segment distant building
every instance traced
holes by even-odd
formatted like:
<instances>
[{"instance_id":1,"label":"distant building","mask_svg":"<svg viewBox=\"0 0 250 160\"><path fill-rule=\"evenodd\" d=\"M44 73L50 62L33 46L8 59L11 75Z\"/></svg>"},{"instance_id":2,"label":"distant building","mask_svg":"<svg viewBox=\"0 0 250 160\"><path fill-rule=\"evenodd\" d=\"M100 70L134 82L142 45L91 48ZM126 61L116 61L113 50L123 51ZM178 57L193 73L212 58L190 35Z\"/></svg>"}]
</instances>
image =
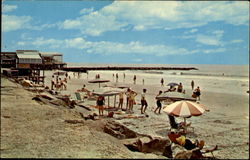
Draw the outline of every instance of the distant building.
<instances>
[{"instance_id":1,"label":"distant building","mask_svg":"<svg viewBox=\"0 0 250 160\"><path fill-rule=\"evenodd\" d=\"M37 50L16 50L16 52L1 52L1 67L4 68L22 68L41 69L49 70L54 69L62 69L65 65L66 67L66 63L63 62L63 54L55 52L40 52Z\"/></svg>"},{"instance_id":2,"label":"distant building","mask_svg":"<svg viewBox=\"0 0 250 160\"><path fill-rule=\"evenodd\" d=\"M63 55L59 53L51 52L40 52L37 50L16 50L16 52L1 52L1 68L12 68L10 69L5 69L3 72L5 75L13 77L23 77L27 79L31 80L36 83L40 83L40 82L44 83L44 70L58 69L62 69L66 64L67 63L63 63Z\"/></svg>"}]
</instances>

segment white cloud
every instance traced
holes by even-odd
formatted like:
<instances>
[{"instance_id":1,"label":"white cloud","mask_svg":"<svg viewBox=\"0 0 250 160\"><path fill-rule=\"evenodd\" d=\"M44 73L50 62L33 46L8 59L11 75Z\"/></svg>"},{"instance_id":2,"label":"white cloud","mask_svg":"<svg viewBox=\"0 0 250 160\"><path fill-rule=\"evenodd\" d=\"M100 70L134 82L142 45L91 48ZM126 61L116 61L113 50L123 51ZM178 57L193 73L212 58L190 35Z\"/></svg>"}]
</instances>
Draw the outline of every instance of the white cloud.
<instances>
[{"instance_id":1,"label":"white cloud","mask_svg":"<svg viewBox=\"0 0 250 160\"><path fill-rule=\"evenodd\" d=\"M115 1L109 5L104 7L98 11L92 11L92 9L84 9L80 11L85 13L90 12L90 13L74 19L69 19L65 20L62 24L62 28L67 29L79 29L82 33L97 36L103 33L103 32L119 30L129 25L134 25L133 29L137 30L158 29L160 28L165 29L186 28L190 28L204 25L210 22L221 21L231 24L236 25L248 25L249 19L249 11L248 2L241 1L227 2L212 2L206 1L202 2L178 1ZM191 34L198 31L195 29L190 32Z\"/></svg>"},{"instance_id":2,"label":"white cloud","mask_svg":"<svg viewBox=\"0 0 250 160\"><path fill-rule=\"evenodd\" d=\"M85 54L102 54L106 55L123 54L130 54L149 55L159 56L172 55L176 54L177 55L191 54L199 52L200 51L196 50L191 51L184 48L180 48L172 46L162 45L148 45L138 41L132 41L128 43L121 43L105 41L100 41L96 42L88 41L81 37L71 39L67 39L61 40L50 38L52 39L46 39L42 37L41 37L34 39L30 39L19 41L17 44L20 46L26 46L32 45L40 47L53 48L67 48L80 49L84 50Z\"/></svg>"},{"instance_id":3,"label":"white cloud","mask_svg":"<svg viewBox=\"0 0 250 160\"><path fill-rule=\"evenodd\" d=\"M80 11L80 14L87 14L94 11L94 10L93 6L92 8L85 8Z\"/></svg>"},{"instance_id":4,"label":"white cloud","mask_svg":"<svg viewBox=\"0 0 250 160\"><path fill-rule=\"evenodd\" d=\"M215 49L211 49L203 50L201 51L206 54L215 53L219 53L224 52L227 50L224 48L219 48Z\"/></svg>"},{"instance_id":5,"label":"white cloud","mask_svg":"<svg viewBox=\"0 0 250 160\"><path fill-rule=\"evenodd\" d=\"M58 26L58 24L48 24L36 25L32 25L32 17L30 16L24 16L6 15L2 15L2 31L5 32L13 31L21 29L41 30L46 28L50 28Z\"/></svg>"},{"instance_id":6,"label":"white cloud","mask_svg":"<svg viewBox=\"0 0 250 160\"><path fill-rule=\"evenodd\" d=\"M237 39L230 41L230 43L242 43L244 41L241 39Z\"/></svg>"},{"instance_id":7,"label":"white cloud","mask_svg":"<svg viewBox=\"0 0 250 160\"><path fill-rule=\"evenodd\" d=\"M18 8L17 7L16 5L8 5L6 4L2 6L3 12L10 12Z\"/></svg>"},{"instance_id":8,"label":"white cloud","mask_svg":"<svg viewBox=\"0 0 250 160\"><path fill-rule=\"evenodd\" d=\"M6 32L10 31L15 30L26 28L30 26L30 21L33 19L29 16L22 16L6 15L2 15L2 31Z\"/></svg>"},{"instance_id":9,"label":"white cloud","mask_svg":"<svg viewBox=\"0 0 250 160\"><path fill-rule=\"evenodd\" d=\"M221 39L215 36L209 36L200 34L196 36L196 41L203 44L208 45L216 45L214 46L222 45L222 42L219 40Z\"/></svg>"}]
</instances>

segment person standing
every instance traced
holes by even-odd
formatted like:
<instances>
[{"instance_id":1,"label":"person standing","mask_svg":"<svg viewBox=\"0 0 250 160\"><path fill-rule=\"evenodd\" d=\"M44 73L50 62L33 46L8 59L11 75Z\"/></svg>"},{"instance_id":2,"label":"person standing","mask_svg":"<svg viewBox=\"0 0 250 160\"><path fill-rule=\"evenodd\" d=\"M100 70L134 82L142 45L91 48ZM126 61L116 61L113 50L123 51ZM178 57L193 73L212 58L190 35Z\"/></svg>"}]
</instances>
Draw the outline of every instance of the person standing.
<instances>
[{"instance_id":1,"label":"person standing","mask_svg":"<svg viewBox=\"0 0 250 160\"><path fill-rule=\"evenodd\" d=\"M194 90L194 92L196 96L196 100L199 100L200 102L200 98L201 92L199 86Z\"/></svg>"},{"instance_id":2,"label":"person standing","mask_svg":"<svg viewBox=\"0 0 250 160\"><path fill-rule=\"evenodd\" d=\"M125 73L123 73L123 82L125 82Z\"/></svg>"},{"instance_id":3,"label":"person standing","mask_svg":"<svg viewBox=\"0 0 250 160\"><path fill-rule=\"evenodd\" d=\"M118 73L116 73L116 84L118 81Z\"/></svg>"},{"instance_id":4,"label":"person standing","mask_svg":"<svg viewBox=\"0 0 250 160\"><path fill-rule=\"evenodd\" d=\"M135 85L136 83L136 76L135 74L133 79L134 83Z\"/></svg>"},{"instance_id":5,"label":"person standing","mask_svg":"<svg viewBox=\"0 0 250 160\"><path fill-rule=\"evenodd\" d=\"M159 115L162 107L161 100L157 99L156 98L157 102L156 100L157 108L154 110L155 114L158 109L159 109L159 113L158 111ZM162 93L162 91L159 91L158 95L156 97L160 96Z\"/></svg>"},{"instance_id":6,"label":"person standing","mask_svg":"<svg viewBox=\"0 0 250 160\"><path fill-rule=\"evenodd\" d=\"M55 83L54 79L54 75L52 75L51 84L51 90L54 90Z\"/></svg>"},{"instance_id":7,"label":"person standing","mask_svg":"<svg viewBox=\"0 0 250 160\"><path fill-rule=\"evenodd\" d=\"M130 92L130 88L128 88L126 93L125 93L127 97L126 100L126 109L127 111L129 106Z\"/></svg>"},{"instance_id":8,"label":"person standing","mask_svg":"<svg viewBox=\"0 0 250 160\"><path fill-rule=\"evenodd\" d=\"M194 81L192 79L191 84L192 91L194 88Z\"/></svg>"},{"instance_id":9,"label":"person standing","mask_svg":"<svg viewBox=\"0 0 250 160\"><path fill-rule=\"evenodd\" d=\"M99 116L103 116L104 106L104 102L105 100L103 96L99 96L96 103L97 103L97 104L99 111Z\"/></svg>"},{"instance_id":10,"label":"person standing","mask_svg":"<svg viewBox=\"0 0 250 160\"><path fill-rule=\"evenodd\" d=\"M145 113L146 110L148 105L146 99L146 91L148 90L144 89L143 88L143 93L141 95L141 114ZM145 106L145 107L144 108L144 106Z\"/></svg>"},{"instance_id":11,"label":"person standing","mask_svg":"<svg viewBox=\"0 0 250 160\"><path fill-rule=\"evenodd\" d=\"M164 79L162 77L161 82L161 86L164 86Z\"/></svg>"},{"instance_id":12,"label":"person standing","mask_svg":"<svg viewBox=\"0 0 250 160\"><path fill-rule=\"evenodd\" d=\"M121 109L122 111L124 97L124 92L120 92L122 93L119 93L119 99L118 110L121 105Z\"/></svg>"},{"instance_id":13,"label":"person standing","mask_svg":"<svg viewBox=\"0 0 250 160\"><path fill-rule=\"evenodd\" d=\"M133 106L135 102L135 98L137 94L135 91L130 90L129 101L129 110L130 112L133 111Z\"/></svg>"},{"instance_id":14,"label":"person standing","mask_svg":"<svg viewBox=\"0 0 250 160\"><path fill-rule=\"evenodd\" d=\"M143 86L145 82L143 78L142 81Z\"/></svg>"},{"instance_id":15,"label":"person standing","mask_svg":"<svg viewBox=\"0 0 250 160\"><path fill-rule=\"evenodd\" d=\"M181 93L183 89L182 83L179 83L177 90L177 91Z\"/></svg>"}]
</instances>

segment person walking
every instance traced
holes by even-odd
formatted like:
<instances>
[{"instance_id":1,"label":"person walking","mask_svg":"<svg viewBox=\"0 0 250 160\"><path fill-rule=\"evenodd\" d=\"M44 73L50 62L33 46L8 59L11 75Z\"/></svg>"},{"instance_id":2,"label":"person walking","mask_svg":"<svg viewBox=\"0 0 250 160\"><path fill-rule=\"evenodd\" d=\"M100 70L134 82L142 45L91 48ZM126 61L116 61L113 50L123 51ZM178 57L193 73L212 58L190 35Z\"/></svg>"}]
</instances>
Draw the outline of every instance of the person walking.
<instances>
[{"instance_id":1,"label":"person walking","mask_svg":"<svg viewBox=\"0 0 250 160\"><path fill-rule=\"evenodd\" d=\"M194 81L192 79L191 84L192 91L194 88Z\"/></svg>"},{"instance_id":2,"label":"person walking","mask_svg":"<svg viewBox=\"0 0 250 160\"><path fill-rule=\"evenodd\" d=\"M146 99L146 91L148 90L144 89L143 88L143 93L141 95L141 114L145 113L146 110L148 105ZM145 107L144 108L144 106L145 106Z\"/></svg>"},{"instance_id":3,"label":"person walking","mask_svg":"<svg viewBox=\"0 0 250 160\"><path fill-rule=\"evenodd\" d=\"M155 114L159 108L159 113L158 111L159 115L162 107L161 100L157 99L156 100L157 107L154 111ZM156 97L160 96L162 93L162 91L159 91L158 95Z\"/></svg>"}]
</instances>

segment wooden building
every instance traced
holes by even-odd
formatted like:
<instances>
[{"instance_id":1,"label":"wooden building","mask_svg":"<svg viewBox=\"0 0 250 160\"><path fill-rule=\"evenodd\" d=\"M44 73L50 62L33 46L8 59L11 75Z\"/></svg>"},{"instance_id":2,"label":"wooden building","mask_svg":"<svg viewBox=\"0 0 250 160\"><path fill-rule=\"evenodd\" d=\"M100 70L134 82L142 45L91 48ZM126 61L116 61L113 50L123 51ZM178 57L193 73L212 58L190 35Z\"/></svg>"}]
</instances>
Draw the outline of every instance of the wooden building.
<instances>
[{"instance_id":1,"label":"wooden building","mask_svg":"<svg viewBox=\"0 0 250 160\"><path fill-rule=\"evenodd\" d=\"M1 68L15 68L16 66L16 58L17 60L16 52L1 52Z\"/></svg>"},{"instance_id":2,"label":"wooden building","mask_svg":"<svg viewBox=\"0 0 250 160\"><path fill-rule=\"evenodd\" d=\"M22 76L34 82L39 84L40 82L44 83L44 77L45 79L44 72L43 62L42 58L37 50L17 50L16 52L17 56L16 63L16 68L18 71L18 75L19 77Z\"/></svg>"},{"instance_id":3,"label":"wooden building","mask_svg":"<svg viewBox=\"0 0 250 160\"><path fill-rule=\"evenodd\" d=\"M67 63L63 63L63 55L59 53L55 52L40 52L40 54L43 60L43 62L44 66L43 64L44 69L47 69L45 70L50 69L48 70L57 69L62 69L66 64Z\"/></svg>"}]
</instances>

